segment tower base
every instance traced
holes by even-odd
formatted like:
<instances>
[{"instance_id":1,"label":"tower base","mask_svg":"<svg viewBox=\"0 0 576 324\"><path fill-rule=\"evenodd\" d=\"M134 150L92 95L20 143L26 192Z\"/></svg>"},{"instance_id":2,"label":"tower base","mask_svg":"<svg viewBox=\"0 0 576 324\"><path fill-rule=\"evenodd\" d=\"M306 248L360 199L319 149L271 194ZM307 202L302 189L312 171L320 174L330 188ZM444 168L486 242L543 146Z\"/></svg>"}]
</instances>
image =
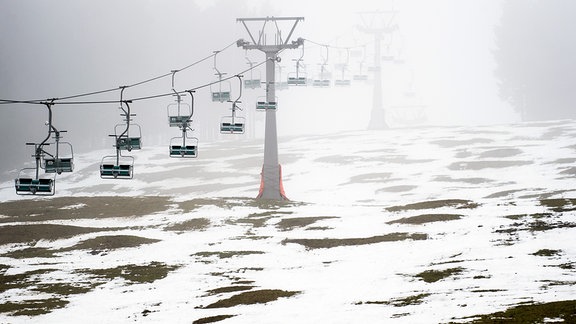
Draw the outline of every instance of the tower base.
<instances>
[{"instance_id":1,"label":"tower base","mask_svg":"<svg viewBox=\"0 0 576 324\"><path fill-rule=\"evenodd\" d=\"M290 200L286 197L285 193L282 180L282 172L281 165L278 165L278 188L272 188L266 187L265 174L265 170L263 166L261 177L261 181L258 196L255 198L260 199L285 200Z\"/></svg>"}]
</instances>

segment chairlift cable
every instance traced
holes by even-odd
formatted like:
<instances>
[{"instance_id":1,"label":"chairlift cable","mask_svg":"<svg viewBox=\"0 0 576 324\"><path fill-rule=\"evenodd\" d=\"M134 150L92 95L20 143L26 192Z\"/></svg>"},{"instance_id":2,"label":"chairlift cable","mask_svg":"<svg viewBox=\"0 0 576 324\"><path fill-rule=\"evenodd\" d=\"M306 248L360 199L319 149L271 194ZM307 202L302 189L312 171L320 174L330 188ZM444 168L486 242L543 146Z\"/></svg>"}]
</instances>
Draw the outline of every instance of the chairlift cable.
<instances>
[{"instance_id":1,"label":"chairlift cable","mask_svg":"<svg viewBox=\"0 0 576 324\"><path fill-rule=\"evenodd\" d=\"M59 101L72 99L89 96L111 92L118 91L120 88L112 88L108 89L84 93L62 97L52 99ZM41 100L20 100L0 99L0 104L44 104L45 99ZM147 83L172 75L172 72L164 74L149 79L125 86L127 88L138 86ZM217 53L214 53L208 56L175 71L182 71L188 69L205 61L213 57ZM116 101L88 101L86 102L60 102L57 104L88 104L109 103L118 102ZM216 52L222 52L226 50L237 43L234 41L222 49Z\"/></svg>"}]
</instances>

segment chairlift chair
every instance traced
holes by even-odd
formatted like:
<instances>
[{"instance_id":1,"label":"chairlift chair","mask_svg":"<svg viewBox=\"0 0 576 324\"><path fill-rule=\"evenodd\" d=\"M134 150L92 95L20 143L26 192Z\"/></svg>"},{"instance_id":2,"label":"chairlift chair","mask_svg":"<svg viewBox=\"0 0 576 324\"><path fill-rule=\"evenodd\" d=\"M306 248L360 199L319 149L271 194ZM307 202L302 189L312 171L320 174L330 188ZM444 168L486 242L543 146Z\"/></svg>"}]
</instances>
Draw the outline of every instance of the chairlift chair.
<instances>
[{"instance_id":1,"label":"chairlift chair","mask_svg":"<svg viewBox=\"0 0 576 324\"><path fill-rule=\"evenodd\" d=\"M231 112L231 116L226 116L221 119L220 128L220 132L223 134L243 134L245 130L245 118L236 116L236 110L242 110L236 103L240 103L240 99L242 95L242 75L236 75L239 81L239 96L233 101L229 101L232 103Z\"/></svg>"},{"instance_id":2,"label":"chairlift chair","mask_svg":"<svg viewBox=\"0 0 576 324\"><path fill-rule=\"evenodd\" d=\"M306 86L307 84L307 76L306 72L301 72L300 69L303 68L305 69L305 65L301 63L303 59L304 55L304 46L302 46L301 56L297 59L293 59L296 63L296 71L294 72L288 73L288 77L287 82L288 85L300 86L301 85Z\"/></svg>"},{"instance_id":3,"label":"chairlift chair","mask_svg":"<svg viewBox=\"0 0 576 324\"><path fill-rule=\"evenodd\" d=\"M256 70L257 74L257 76L254 75L254 62L250 60L248 56L246 50L246 54L245 58L247 61L247 63L250 67L250 78L244 80L244 87L247 89L256 89L261 87L261 75L260 70Z\"/></svg>"},{"instance_id":4,"label":"chairlift chair","mask_svg":"<svg viewBox=\"0 0 576 324\"><path fill-rule=\"evenodd\" d=\"M119 124L115 126L115 135L110 135L116 137L116 145L119 150L128 150L126 151L138 150L142 148L141 128L140 125L131 123L127 133L123 135L123 130L120 128L127 126L124 124Z\"/></svg>"},{"instance_id":5,"label":"chairlift chair","mask_svg":"<svg viewBox=\"0 0 576 324\"><path fill-rule=\"evenodd\" d=\"M212 101L215 102L226 102L230 100L231 96L230 83L227 81L218 81L217 86L215 85L210 85L210 88L212 96Z\"/></svg>"},{"instance_id":6,"label":"chairlift chair","mask_svg":"<svg viewBox=\"0 0 576 324\"><path fill-rule=\"evenodd\" d=\"M261 78L261 74L259 70L256 71L256 75L254 75L253 70L250 70L250 79L244 79L244 88L249 89L256 89L261 88L261 84L262 82ZM252 62L251 67L251 69L253 64Z\"/></svg>"},{"instance_id":7,"label":"chairlift chair","mask_svg":"<svg viewBox=\"0 0 576 324\"><path fill-rule=\"evenodd\" d=\"M123 156L119 154L113 156L107 156L103 157L100 166L100 177L104 179L132 179L133 175L134 157L130 156Z\"/></svg>"},{"instance_id":8,"label":"chairlift chair","mask_svg":"<svg viewBox=\"0 0 576 324\"><path fill-rule=\"evenodd\" d=\"M230 95L231 91L230 82L222 80L222 77L226 74L219 71L216 65L217 55L220 51L214 51L214 64L213 69L217 72L214 74L218 76L218 81L210 84L210 89L212 96L212 102L225 102L230 100Z\"/></svg>"},{"instance_id":9,"label":"chairlift chair","mask_svg":"<svg viewBox=\"0 0 576 324\"><path fill-rule=\"evenodd\" d=\"M168 105L167 109L169 126L172 127L180 127L184 124L190 123L190 117L192 112L189 104L181 102L180 103L172 103Z\"/></svg>"},{"instance_id":10,"label":"chairlift chair","mask_svg":"<svg viewBox=\"0 0 576 324\"><path fill-rule=\"evenodd\" d=\"M27 175L29 173L35 173L37 168L25 168L20 171L18 177L15 181L15 186L16 194L21 195L42 195L51 196L55 194L55 176L49 178L45 177L41 178L40 177Z\"/></svg>"},{"instance_id":11,"label":"chairlift chair","mask_svg":"<svg viewBox=\"0 0 576 324\"><path fill-rule=\"evenodd\" d=\"M43 163L44 169L46 173L55 173L60 174L63 172L73 172L73 149L71 144L67 142L58 142L53 144L56 148L56 153L52 154L46 152L43 158ZM61 153L64 148L64 154Z\"/></svg>"},{"instance_id":12,"label":"chairlift chair","mask_svg":"<svg viewBox=\"0 0 576 324\"><path fill-rule=\"evenodd\" d=\"M183 136L181 137L175 137L170 140L169 155L170 157L179 158L196 158L198 154L198 139L194 137L189 137Z\"/></svg>"},{"instance_id":13,"label":"chairlift chair","mask_svg":"<svg viewBox=\"0 0 576 324\"><path fill-rule=\"evenodd\" d=\"M288 72L288 77L287 84L289 85L298 86L303 85L303 86L307 85L307 78L306 73L302 72L299 73L293 72L289 73Z\"/></svg>"},{"instance_id":14,"label":"chairlift chair","mask_svg":"<svg viewBox=\"0 0 576 324\"><path fill-rule=\"evenodd\" d=\"M226 116L222 118L220 126L220 132L223 134L243 134L245 130L245 118L243 117L230 116Z\"/></svg>"},{"instance_id":15,"label":"chairlift chair","mask_svg":"<svg viewBox=\"0 0 576 324\"><path fill-rule=\"evenodd\" d=\"M256 103L256 110L259 111L264 111L267 109L277 109L277 99L274 101L266 101L266 97L259 97Z\"/></svg>"}]
</instances>

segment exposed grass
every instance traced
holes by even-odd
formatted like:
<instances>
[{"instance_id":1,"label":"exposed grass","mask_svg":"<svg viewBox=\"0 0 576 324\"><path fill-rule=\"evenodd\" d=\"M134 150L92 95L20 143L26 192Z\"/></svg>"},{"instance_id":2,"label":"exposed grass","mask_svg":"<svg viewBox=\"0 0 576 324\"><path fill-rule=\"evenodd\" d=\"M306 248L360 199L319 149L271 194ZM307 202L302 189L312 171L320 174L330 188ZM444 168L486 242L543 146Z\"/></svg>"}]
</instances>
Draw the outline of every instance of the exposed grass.
<instances>
[{"instance_id":1,"label":"exposed grass","mask_svg":"<svg viewBox=\"0 0 576 324\"><path fill-rule=\"evenodd\" d=\"M567 323L576 323L576 300L570 300L566 301L561 301L538 304L519 305L500 312L496 312L492 314L475 316L470 318L476 318L471 322L476 324L501 323L543 323L551 319L561 319L562 322Z\"/></svg>"},{"instance_id":2,"label":"exposed grass","mask_svg":"<svg viewBox=\"0 0 576 324\"><path fill-rule=\"evenodd\" d=\"M31 248L26 248L6 253L0 256L16 259L39 258L52 258L57 251L48 248L30 247Z\"/></svg>"},{"instance_id":3,"label":"exposed grass","mask_svg":"<svg viewBox=\"0 0 576 324\"><path fill-rule=\"evenodd\" d=\"M548 257L557 256L561 254L561 250L543 249L541 249L536 252L531 254L532 255L537 256L541 256Z\"/></svg>"},{"instance_id":4,"label":"exposed grass","mask_svg":"<svg viewBox=\"0 0 576 324\"><path fill-rule=\"evenodd\" d=\"M160 240L146 238L137 236L125 235L118 235L110 236L106 235L82 241L73 246L60 249L54 249L35 247L26 248L3 254L2 256L16 259L37 258L54 258L56 253L58 253L76 250L91 250L93 255L106 251L123 248L137 247L141 245L154 243Z\"/></svg>"},{"instance_id":5,"label":"exposed grass","mask_svg":"<svg viewBox=\"0 0 576 324\"><path fill-rule=\"evenodd\" d=\"M250 290L254 287L253 286L249 286L235 285L236 286L231 286L218 288L210 290L207 291L207 295L214 295L218 294L234 292Z\"/></svg>"},{"instance_id":6,"label":"exposed grass","mask_svg":"<svg viewBox=\"0 0 576 324\"><path fill-rule=\"evenodd\" d=\"M257 228L265 226L266 222L272 218L271 216L260 217L258 216L250 216L249 214L249 216L245 218L233 219L227 221L228 224L233 224L231 225L240 224L248 224L252 226Z\"/></svg>"},{"instance_id":7,"label":"exposed grass","mask_svg":"<svg viewBox=\"0 0 576 324\"><path fill-rule=\"evenodd\" d=\"M70 302L60 298L53 297L55 298L27 300L19 302L7 302L0 305L0 313L7 313L13 316L35 316L49 313L56 309L63 308Z\"/></svg>"},{"instance_id":8,"label":"exposed grass","mask_svg":"<svg viewBox=\"0 0 576 324\"><path fill-rule=\"evenodd\" d=\"M518 160L514 161L510 160L495 160L493 161L469 161L465 162L463 161L459 162L455 162L449 165L448 169L455 171L462 170L479 170L492 168L494 169L515 167L520 166L533 164L533 162L531 161Z\"/></svg>"},{"instance_id":9,"label":"exposed grass","mask_svg":"<svg viewBox=\"0 0 576 324\"><path fill-rule=\"evenodd\" d=\"M401 206L395 206L386 208L387 211L392 212L397 212L411 210L433 209L445 207L449 207L459 209L472 209L476 208L480 205L476 203L469 200L453 199L448 200L437 200L421 202L409 204Z\"/></svg>"},{"instance_id":10,"label":"exposed grass","mask_svg":"<svg viewBox=\"0 0 576 324\"><path fill-rule=\"evenodd\" d=\"M216 315L218 316L213 316L199 319L194 321L193 324L205 324L217 322L236 316L237 315Z\"/></svg>"},{"instance_id":11,"label":"exposed grass","mask_svg":"<svg viewBox=\"0 0 576 324\"><path fill-rule=\"evenodd\" d=\"M422 215L398 219L393 221L387 222L389 224L405 224L418 225L426 223L446 221L457 220L464 216L463 215L453 214L424 214Z\"/></svg>"},{"instance_id":12,"label":"exposed grass","mask_svg":"<svg viewBox=\"0 0 576 324\"><path fill-rule=\"evenodd\" d=\"M192 255L194 256L207 257L216 256L221 259L231 258L237 256L241 256L257 254L264 254L264 252L260 251L228 251L210 252L207 251L203 252L198 252Z\"/></svg>"},{"instance_id":13,"label":"exposed grass","mask_svg":"<svg viewBox=\"0 0 576 324\"><path fill-rule=\"evenodd\" d=\"M101 228L82 227L65 225L49 224L30 224L28 225L12 225L0 226L0 244L17 243L23 243L41 240L53 240L73 237L77 235L102 231L109 230L111 229Z\"/></svg>"},{"instance_id":14,"label":"exposed grass","mask_svg":"<svg viewBox=\"0 0 576 324\"><path fill-rule=\"evenodd\" d=\"M292 243L300 244L304 246L308 249L329 248L344 246L353 246L371 244L386 242L393 242L411 239L412 240L425 240L429 237L425 234L415 233L393 233L389 234L364 238L328 239L330 238L320 239L286 239L282 242L283 244Z\"/></svg>"},{"instance_id":15,"label":"exposed grass","mask_svg":"<svg viewBox=\"0 0 576 324\"><path fill-rule=\"evenodd\" d=\"M446 148L451 148L455 147L462 146L468 147L473 144L485 144L493 142L493 140L485 138L475 138L471 139L462 140L450 139L442 139L431 141L432 144L435 144L441 147Z\"/></svg>"},{"instance_id":16,"label":"exposed grass","mask_svg":"<svg viewBox=\"0 0 576 324\"><path fill-rule=\"evenodd\" d=\"M40 275L55 271L54 269L42 269L11 275L7 275L4 273L0 278L0 293L4 292L11 289L26 289L32 285L36 284L40 281L39 276Z\"/></svg>"},{"instance_id":17,"label":"exposed grass","mask_svg":"<svg viewBox=\"0 0 576 324\"><path fill-rule=\"evenodd\" d=\"M482 152L479 156L481 158L502 158L511 157L522 154L524 152L523 151L517 148L496 148L498 149L494 149Z\"/></svg>"},{"instance_id":18,"label":"exposed grass","mask_svg":"<svg viewBox=\"0 0 576 324\"><path fill-rule=\"evenodd\" d=\"M535 219L548 218L553 216L555 214L549 213L536 213L532 214L528 214L512 215L504 216L505 218L513 220L519 220L521 219L530 217Z\"/></svg>"},{"instance_id":19,"label":"exposed grass","mask_svg":"<svg viewBox=\"0 0 576 324\"><path fill-rule=\"evenodd\" d=\"M0 222L4 223L11 222L28 222L54 220L85 219L92 219L116 217L122 217L143 216L166 210L172 202L169 197L159 197L153 196L151 197L59 197L51 199L33 200L28 200L24 201L20 200L0 203L1 214L10 217L0 218Z\"/></svg>"},{"instance_id":20,"label":"exposed grass","mask_svg":"<svg viewBox=\"0 0 576 324\"><path fill-rule=\"evenodd\" d=\"M56 282L54 283L40 283L36 284L33 288L34 291L42 292L50 294L55 294L63 296L78 294L82 294L90 291L96 286L91 283L83 282L75 282L74 284L70 283L60 282Z\"/></svg>"},{"instance_id":21,"label":"exposed grass","mask_svg":"<svg viewBox=\"0 0 576 324\"><path fill-rule=\"evenodd\" d=\"M389 305L397 307L402 307L421 304L425 298L431 295L430 293L424 293L416 295L402 298L397 298L386 301L373 301L359 302L355 304L357 305L368 304Z\"/></svg>"},{"instance_id":22,"label":"exposed grass","mask_svg":"<svg viewBox=\"0 0 576 324\"><path fill-rule=\"evenodd\" d=\"M260 209L275 210L287 207L300 206L304 203L285 200L281 201L261 199L257 199L242 197L224 197L222 198L198 198L178 203L179 207L185 211L183 212L189 212L205 206L216 206L221 208L230 209L234 207L255 207Z\"/></svg>"},{"instance_id":23,"label":"exposed grass","mask_svg":"<svg viewBox=\"0 0 576 324\"><path fill-rule=\"evenodd\" d=\"M159 262L153 262L147 265L124 265L113 268L101 269L86 269L78 270L78 272L90 275L100 279L111 280L117 278L121 278L132 283L150 283L164 278L172 271L180 267L176 265L169 265Z\"/></svg>"},{"instance_id":24,"label":"exposed grass","mask_svg":"<svg viewBox=\"0 0 576 324\"><path fill-rule=\"evenodd\" d=\"M283 297L290 297L301 292L278 290L258 290L252 291L244 292L226 299L220 300L214 303L208 305L202 308L226 308L233 307L239 305L246 305L271 302Z\"/></svg>"},{"instance_id":25,"label":"exposed grass","mask_svg":"<svg viewBox=\"0 0 576 324\"><path fill-rule=\"evenodd\" d=\"M451 268L443 270L428 270L420 273L415 276L418 277L425 282L430 283L432 283L449 277L453 275L460 274L464 269L460 267L456 268Z\"/></svg>"},{"instance_id":26,"label":"exposed grass","mask_svg":"<svg viewBox=\"0 0 576 324\"><path fill-rule=\"evenodd\" d=\"M555 212L560 212L575 211L576 209L576 199L560 198L562 199L541 199L540 202L541 205L546 207L550 209Z\"/></svg>"},{"instance_id":27,"label":"exposed grass","mask_svg":"<svg viewBox=\"0 0 576 324\"><path fill-rule=\"evenodd\" d=\"M210 220L206 218L195 218L197 219L192 219L179 223L173 224L164 228L165 231L172 231L181 233L185 232L194 231L199 231L204 230L210 226Z\"/></svg>"},{"instance_id":28,"label":"exposed grass","mask_svg":"<svg viewBox=\"0 0 576 324\"><path fill-rule=\"evenodd\" d=\"M285 231L293 230L294 228L305 227L314 223L321 220L339 218L337 217L330 217L327 216L323 217L303 217L289 218L285 218L280 221L276 225L280 230Z\"/></svg>"},{"instance_id":29,"label":"exposed grass","mask_svg":"<svg viewBox=\"0 0 576 324\"><path fill-rule=\"evenodd\" d=\"M137 247L144 244L149 244L161 241L159 240L136 236L128 235L119 235L109 236L100 236L91 239L85 240L71 247L63 249L59 251L82 250L92 250L93 253L98 253L104 251L117 249L124 248Z\"/></svg>"}]
</instances>

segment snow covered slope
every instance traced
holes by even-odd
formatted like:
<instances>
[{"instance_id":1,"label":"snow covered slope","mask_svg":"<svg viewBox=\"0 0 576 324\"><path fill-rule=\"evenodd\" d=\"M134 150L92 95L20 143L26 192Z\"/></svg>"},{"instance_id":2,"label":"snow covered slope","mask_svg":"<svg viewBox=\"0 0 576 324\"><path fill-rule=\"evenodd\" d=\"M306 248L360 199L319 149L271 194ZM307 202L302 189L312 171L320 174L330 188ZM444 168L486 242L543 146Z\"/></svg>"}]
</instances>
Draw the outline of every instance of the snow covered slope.
<instances>
[{"instance_id":1,"label":"snow covered slope","mask_svg":"<svg viewBox=\"0 0 576 324\"><path fill-rule=\"evenodd\" d=\"M0 323L123 323L189 323L193 322L252 323L427 323L468 321L476 315L498 312L522 303L541 303L574 299L576 276L576 188L576 121L493 126L407 129L280 139L279 148L286 192L291 201L284 203L262 202L251 199L257 195L263 147L261 141L242 141L200 146L199 159L169 159L167 147L147 147L132 154L136 157L134 180L102 180L98 174L98 163L107 150L75 157L76 171L57 178L57 192L54 198L23 198L15 195L12 181L0 186L0 271L4 279L0 286Z\"/></svg>"}]
</instances>

